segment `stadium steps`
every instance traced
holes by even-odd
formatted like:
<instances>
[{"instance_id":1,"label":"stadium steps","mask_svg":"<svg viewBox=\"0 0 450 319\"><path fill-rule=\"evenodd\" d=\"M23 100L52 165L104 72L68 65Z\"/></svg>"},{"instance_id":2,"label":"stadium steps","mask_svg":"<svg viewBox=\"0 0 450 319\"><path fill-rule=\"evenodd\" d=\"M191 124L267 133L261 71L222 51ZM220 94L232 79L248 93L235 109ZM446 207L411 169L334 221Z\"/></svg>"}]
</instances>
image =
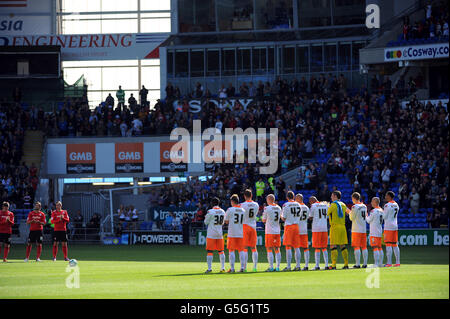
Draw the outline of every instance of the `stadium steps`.
<instances>
[{"instance_id":1,"label":"stadium steps","mask_svg":"<svg viewBox=\"0 0 450 319\"><path fill-rule=\"evenodd\" d=\"M43 149L44 139L44 133L40 131L34 130L26 130L24 138L23 151L22 162L25 162L29 168L33 162L38 169L38 172L41 166L41 161Z\"/></svg>"}]
</instances>

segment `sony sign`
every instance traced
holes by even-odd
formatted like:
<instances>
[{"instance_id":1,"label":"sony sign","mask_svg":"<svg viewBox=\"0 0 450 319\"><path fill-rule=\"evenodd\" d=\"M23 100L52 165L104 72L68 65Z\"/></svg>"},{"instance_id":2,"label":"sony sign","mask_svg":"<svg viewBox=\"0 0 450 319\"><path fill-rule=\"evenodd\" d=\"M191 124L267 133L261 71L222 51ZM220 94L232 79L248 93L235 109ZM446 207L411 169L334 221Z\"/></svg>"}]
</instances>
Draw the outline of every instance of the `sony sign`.
<instances>
[{"instance_id":1,"label":"sony sign","mask_svg":"<svg viewBox=\"0 0 450 319\"><path fill-rule=\"evenodd\" d=\"M212 103L216 105L219 109L228 108L234 108L237 100L243 107L245 111L248 106L254 101L250 97L249 99L243 98L239 99L231 98L227 99L211 98L209 99L201 99L203 100L195 99L188 101L189 107L189 111L192 113L197 113L201 111L203 106L204 106L208 103ZM173 106L175 110L182 110L183 106L182 101L178 100L173 101Z\"/></svg>"}]
</instances>

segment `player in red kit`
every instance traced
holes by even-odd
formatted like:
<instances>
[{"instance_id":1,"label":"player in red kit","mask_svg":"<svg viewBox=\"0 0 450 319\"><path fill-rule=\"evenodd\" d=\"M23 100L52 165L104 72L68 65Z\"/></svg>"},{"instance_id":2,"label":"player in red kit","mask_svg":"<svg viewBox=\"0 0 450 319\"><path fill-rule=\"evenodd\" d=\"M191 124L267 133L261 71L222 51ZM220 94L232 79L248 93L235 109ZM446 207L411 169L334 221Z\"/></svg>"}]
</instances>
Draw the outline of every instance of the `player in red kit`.
<instances>
[{"instance_id":1,"label":"player in red kit","mask_svg":"<svg viewBox=\"0 0 450 319\"><path fill-rule=\"evenodd\" d=\"M9 202L3 202L1 211L0 212L0 244L1 242L0 250L0 254L3 246L3 250L4 248L3 262L7 262L7 258L10 248L12 230L12 226L14 223L14 214L9 211Z\"/></svg>"},{"instance_id":2,"label":"player in red kit","mask_svg":"<svg viewBox=\"0 0 450 319\"><path fill-rule=\"evenodd\" d=\"M66 210L62 210L62 204L59 200L55 205L57 210L52 211L51 221L54 225L53 240L53 261L56 261L56 257L58 249L58 243L61 243L65 262L70 260L67 258L68 250L67 243L68 239L67 238L66 225L70 220L68 214Z\"/></svg>"},{"instance_id":3,"label":"player in red kit","mask_svg":"<svg viewBox=\"0 0 450 319\"><path fill-rule=\"evenodd\" d=\"M26 250L26 257L24 261L28 262L29 258L32 248L32 243L36 243L37 254L36 257L36 262L41 262L40 257L42 250L43 230L43 226L46 222L46 218L44 212L40 211L41 207L41 202L37 201L34 206L34 210L29 213L26 223L30 225L30 231L27 243Z\"/></svg>"}]
</instances>

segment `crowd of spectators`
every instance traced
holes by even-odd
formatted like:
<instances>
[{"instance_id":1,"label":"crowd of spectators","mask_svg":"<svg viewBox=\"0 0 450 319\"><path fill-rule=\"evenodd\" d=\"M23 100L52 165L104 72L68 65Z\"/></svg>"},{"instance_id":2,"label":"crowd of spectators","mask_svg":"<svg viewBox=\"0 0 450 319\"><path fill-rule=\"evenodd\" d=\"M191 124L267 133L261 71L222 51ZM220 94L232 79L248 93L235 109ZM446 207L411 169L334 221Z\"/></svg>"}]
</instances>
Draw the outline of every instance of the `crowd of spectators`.
<instances>
[{"instance_id":1,"label":"crowd of spectators","mask_svg":"<svg viewBox=\"0 0 450 319\"><path fill-rule=\"evenodd\" d=\"M279 129L278 161L280 174L301 165L307 160L314 160L299 172L297 185L288 185L280 178L259 175L259 167L248 163L216 165L212 177L204 183L194 178L181 187L163 186L150 200L160 206L199 206L199 212L192 222L201 222L211 195L217 196L226 203L231 194L240 193L247 187L253 188L261 203L266 193L273 192L283 201L284 192L292 187L314 190L318 194L325 194L329 191L325 188L327 174L345 174L354 186L354 190L364 189L367 193L382 196L390 188L392 183L400 183L402 187L399 196L400 205L417 212L418 207L435 207L435 215L449 216L444 208L447 203L446 192L448 188L448 112L445 105L423 105L414 98L405 106L401 106L398 91L381 89L370 92L364 87L349 90L344 75L337 76L329 74L314 78L289 81L278 77L273 83L242 83L237 93L232 84L216 93L225 102L216 104L209 100L208 90L204 90L201 84L197 84L195 90L183 97L176 96L178 89L169 84L166 89L167 96L151 109L148 103L125 105L125 92L116 92L119 102L116 106L111 99L91 111L85 99L69 99L55 112L45 113L32 107L26 110L16 105L2 104L2 136L4 152L0 171L7 185L8 176L21 177L14 170L22 171L26 182L12 183L24 194L30 190L32 174L28 168L15 166L11 171L11 165L20 161L13 160L13 151L19 159L24 128L35 127L44 130L49 136L120 136L160 134L169 134L174 127L184 127L191 131L193 119L202 119L202 129L214 127L223 132L225 128L275 127ZM190 112L188 100L192 96L205 98L199 113ZM225 103L227 96L252 97L253 102L244 107L237 99L233 105ZM120 213L122 222L133 222L129 210ZM320 155L331 155L327 163L317 163L314 158Z\"/></svg>"},{"instance_id":2,"label":"crowd of spectators","mask_svg":"<svg viewBox=\"0 0 450 319\"><path fill-rule=\"evenodd\" d=\"M32 120L31 113L24 110L17 103L8 103L2 102L0 105L0 143L1 147L0 158L0 191L1 201L8 201L11 205L11 209L20 208L32 208L32 203L37 186L39 181L37 175L37 168L33 163L30 168L23 162L21 162L22 156L22 148L24 141L24 131L29 125Z\"/></svg>"},{"instance_id":3,"label":"crowd of spectators","mask_svg":"<svg viewBox=\"0 0 450 319\"><path fill-rule=\"evenodd\" d=\"M425 18L419 21L410 21L409 16L405 16L403 20L403 29L402 34L404 40L421 39L448 37L449 35L449 29L448 24L449 20L448 9L449 11L448 1L443 1L434 6L429 2L425 8Z\"/></svg>"}]
</instances>

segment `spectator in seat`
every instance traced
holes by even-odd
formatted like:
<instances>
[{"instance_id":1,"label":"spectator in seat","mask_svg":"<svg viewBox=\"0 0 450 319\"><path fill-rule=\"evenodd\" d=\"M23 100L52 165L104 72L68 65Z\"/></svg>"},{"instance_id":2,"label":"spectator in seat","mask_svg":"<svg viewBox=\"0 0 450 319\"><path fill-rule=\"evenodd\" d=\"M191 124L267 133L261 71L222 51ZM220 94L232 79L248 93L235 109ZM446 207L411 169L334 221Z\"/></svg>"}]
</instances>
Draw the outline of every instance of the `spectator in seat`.
<instances>
[{"instance_id":1,"label":"spectator in seat","mask_svg":"<svg viewBox=\"0 0 450 319\"><path fill-rule=\"evenodd\" d=\"M109 106L114 107L115 100L114 99L111 94L110 92L105 101L106 106Z\"/></svg>"},{"instance_id":2,"label":"spectator in seat","mask_svg":"<svg viewBox=\"0 0 450 319\"><path fill-rule=\"evenodd\" d=\"M189 243L189 236L191 220L187 214L188 213L184 213L181 222L183 237L183 244L188 245Z\"/></svg>"},{"instance_id":3,"label":"spectator in seat","mask_svg":"<svg viewBox=\"0 0 450 319\"><path fill-rule=\"evenodd\" d=\"M137 101L133 95L133 94L132 92L128 100L128 104L130 108L133 112L133 113L137 113L138 109L137 111Z\"/></svg>"},{"instance_id":4,"label":"spectator in seat","mask_svg":"<svg viewBox=\"0 0 450 319\"><path fill-rule=\"evenodd\" d=\"M409 199L410 203L411 211L413 214L417 214L419 212L420 202L420 196L416 189L416 187L413 187L411 192L409 195Z\"/></svg>"},{"instance_id":5,"label":"spectator in seat","mask_svg":"<svg viewBox=\"0 0 450 319\"><path fill-rule=\"evenodd\" d=\"M138 222L139 218L138 214L137 209L135 209L133 205L130 206L131 216L132 229L135 230L139 229L138 228Z\"/></svg>"},{"instance_id":6,"label":"spectator in seat","mask_svg":"<svg viewBox=\"0 0 450 319\"><path fill-rule=\"evenodd\" d=\"M174 216L172 212L169 212L166 217L164 221L164 226L163 224L164 229L169 230L173 230L174 220Z\"/></svg>"},{"instance_id":7,"label":"spectator in seat","mask_svg":"<svg viewBox=\"0 0 450 319\"><path fill-rule=\"evenodd\" d=\"M118 102L118 106L120 107L124 107L125 99L125 91L119 85L119 89L116 91L116 95Z\"/></svg>"},{"instance_id":8,"label":"spectator in seat","mask_svg":"<svg viewBox=\"0 0 450 319\"><path fill-rule=\"evenodd\" d=\"M148 90L144 87L146 86L142 85L142 89L139 91L140 103L141 107L146 106L148 106L147 96L148 94Z\"/></svg>"}]
</instances>

